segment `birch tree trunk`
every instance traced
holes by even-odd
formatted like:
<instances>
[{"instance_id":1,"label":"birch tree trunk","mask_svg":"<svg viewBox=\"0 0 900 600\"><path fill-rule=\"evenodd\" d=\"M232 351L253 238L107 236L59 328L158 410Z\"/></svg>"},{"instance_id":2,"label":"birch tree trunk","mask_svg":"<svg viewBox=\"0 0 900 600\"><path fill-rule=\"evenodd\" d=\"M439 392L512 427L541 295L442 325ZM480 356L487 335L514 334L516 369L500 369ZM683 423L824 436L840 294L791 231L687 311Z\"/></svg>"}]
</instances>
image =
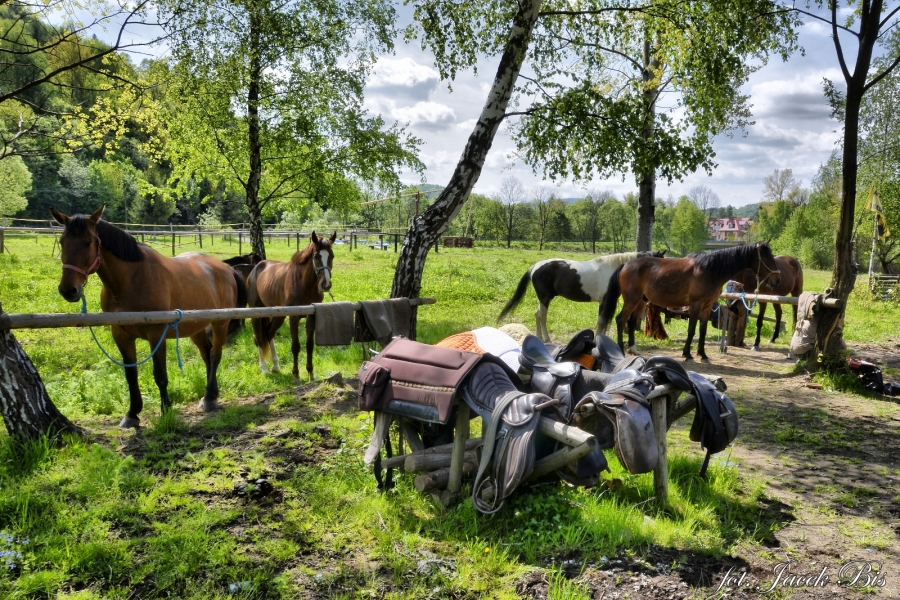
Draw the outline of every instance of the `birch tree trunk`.
<instances>
[{"instance_id":1,"label":"birch tree trunk","mask_svg":"<svg viewBox=\"0 0 900 600\"><path fill-rule=\"evenodd\" d=\"M80 434L81 431L59 412L49 397L40 376L30 359L22 349L10 330L0 330L0 413L10 436L22 440L35 440L45 435L56 437L64 433ZM2 303L0 303L0 314L2 314Z\"/></svg>"},{"instance_id":2,"label":"birch tree trunk","mask_svg":"<svg viewBox=\"0 0 900 600\"><path fill-rule=\"evenodd\" d=\"M656 170L651 166L645 166L644 172L640 174L636 239L636 251L652 251L652 236L655 217L655 200ZM642 135L645 145L649 146L655 136L655 119L656 101L659 93L658 84L659 62L652 56L650 40L645 38L644 47L644 66L642 76L644 87L644 98L646 105L645 121Z\"/></svg>"},{"instance_id":3,"label":"birch tree trunk","mask_svg":"<svg viewBox=\"0 0 900 600\"><path fill-rule=\"evenodd\" d=\"M260 99L260 83L262 75L260 39L260 29L259 16L255 11L250 14L250 73L247 102L248 120L248 138L249 170L246 187L246 202L249 219L251 244L253 252L265 260L264 234L259 196L262 172L262 165L260 135L259 103Z\"/></svg>"},{"instance_id":4,"label":"birch tree trunk","mask_svg":"<svg viewBox=\"0 0 900 600\"><path fill-rule=\"evenodd\" d=\"M538 18L542 0L520 0L493 84L483 109L449 182L432 206L412 220L398 260L390 297L419 298L422 276L428 251L457 215L478 179L496 133L503 119L529 45L532 30ZM416 331L416 309L413 307L411 333Z\"/></svg>"}]
</instances>

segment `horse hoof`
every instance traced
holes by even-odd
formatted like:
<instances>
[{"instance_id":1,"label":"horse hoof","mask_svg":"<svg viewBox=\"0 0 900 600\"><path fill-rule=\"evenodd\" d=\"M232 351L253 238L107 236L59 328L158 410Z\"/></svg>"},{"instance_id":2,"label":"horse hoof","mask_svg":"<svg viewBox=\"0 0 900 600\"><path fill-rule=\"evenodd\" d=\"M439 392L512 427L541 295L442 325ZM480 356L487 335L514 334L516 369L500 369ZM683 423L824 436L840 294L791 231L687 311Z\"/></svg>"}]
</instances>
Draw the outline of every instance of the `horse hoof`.
<instances>
[{"instance_id":1,"label":"horse hoof","mask_svg":"<svg viewBox=\"0 0 900 600\"><path fill-rule=\"evenodd\" d=\"M755 345L751 347L751 350L754 351L758 352L762 350L761 349L759 346Z\"/></svg>"},{"instance_id":2,"label":"horse hoof","mask_svg":"<svg viewBox=\"0 0 900 600\"><path fill-rule=\"evenodd\" d=\"M133 428L137 429L139 426L139 418L126 416L122 420L119 425L120 428Z\"/></svg>"},{"instance_id":3,"label":"horse hoof","mask_svg":"<svg viewBox=\"0 0 900 600\"><path fill-rule=\"evenodd\" d=\"M684 362L693 362L694 360L692 356L683 356Z\"/></svg>"},{"instance_id":4,"label":"horse hoof","mask_svg":"<svg viewBox=\"0 0 900 600\"><path fill-rule=\"evenodd\" d=\"M200 401L200 407L203 411L208 413L215 411L218 407L217 400L207 401L205 398Z\"/></svg>"},{"instance_id":5,"label":"horse hoof","mask_svg":"<svg viewBox=\"0 0 900 600\"><path fill-rule=\"evenodd\" d=\"M706 356L702 356L701 358L700 356L700 361L704 363L709 363L710 361L710 359Z\"/></svg>"}]
</instances>

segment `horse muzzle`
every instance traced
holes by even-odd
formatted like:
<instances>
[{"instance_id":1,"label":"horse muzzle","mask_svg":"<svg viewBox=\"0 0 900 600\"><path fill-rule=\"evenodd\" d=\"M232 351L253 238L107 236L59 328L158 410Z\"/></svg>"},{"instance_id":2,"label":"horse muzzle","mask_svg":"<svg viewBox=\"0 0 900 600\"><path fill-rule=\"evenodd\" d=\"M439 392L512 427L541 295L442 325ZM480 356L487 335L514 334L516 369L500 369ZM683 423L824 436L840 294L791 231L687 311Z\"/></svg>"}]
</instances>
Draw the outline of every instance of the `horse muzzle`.
<instances>
[{"instance_id":1,"label":"horse muzzle","mask_svg":"<svg viewBox=\"0 0 900 600\"><path fill-rule=\"evenodd\" d=\"M70 302L76 302L80 300L83 294L83 285L76 285L69 283L59 283L58 290L61 296L66 300Z\"/></svg>"}]
</instances>

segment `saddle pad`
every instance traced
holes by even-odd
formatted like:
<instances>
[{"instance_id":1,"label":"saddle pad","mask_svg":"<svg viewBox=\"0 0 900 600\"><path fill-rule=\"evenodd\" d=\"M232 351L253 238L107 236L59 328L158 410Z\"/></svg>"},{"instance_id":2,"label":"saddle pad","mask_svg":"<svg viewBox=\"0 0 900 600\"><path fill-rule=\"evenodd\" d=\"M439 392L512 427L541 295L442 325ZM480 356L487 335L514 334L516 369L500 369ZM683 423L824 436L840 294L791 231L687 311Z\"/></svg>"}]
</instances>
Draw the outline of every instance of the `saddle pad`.
<instances>
[{"instance_id":1,"label":"saddle pad","mask_svg":"<svg viewBox=\"0 0 900 600\"><path fill-rule=\"evenodd\" d=\"M497 357L509 366L514 372L519 366L519 355L521 351L519 344L516 340L501 330L491 327L482 327L477 329L453 335L437 342L436 346L458 349L481 354L491 354Z\"/></svg>"},{"instance_id":2,"label":"saddle pad","mask_svg":"<svg viewBox=\"0 0 900 600\"><path fill-rule=\"evenodd\" d=\"M434 420L442 424L448 421L456 389L471 369L483 358L482 354L424 344L403 338L397 338L392 341L371 361L390 369L391 379L386 388L380 405L381 409L390 412L403 409L404 414L413 410L421 420ZM425 417L436 412L436 419ZM416 407L432 409L416 411Z\"/></svg>"}]
</instances>

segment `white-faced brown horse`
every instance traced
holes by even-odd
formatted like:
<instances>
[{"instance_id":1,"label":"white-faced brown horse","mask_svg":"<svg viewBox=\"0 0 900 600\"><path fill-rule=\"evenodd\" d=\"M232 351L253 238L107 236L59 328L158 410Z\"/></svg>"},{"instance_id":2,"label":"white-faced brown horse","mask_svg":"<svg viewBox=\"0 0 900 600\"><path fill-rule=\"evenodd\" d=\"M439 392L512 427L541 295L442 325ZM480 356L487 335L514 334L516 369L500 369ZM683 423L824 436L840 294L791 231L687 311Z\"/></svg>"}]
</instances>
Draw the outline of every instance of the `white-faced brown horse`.
<instances>
[{"instance_id":1,"label":"white-faced brown horse","mask_svg":"<svg viewBox=\"0 0 900 600\"><path fill-rule=\"evenodd\" d=\"M670 260L648 257L635 259L620 267L611 277L606 297L600 309L602 325L608 324L615 310L619 296L623 296L623 308L616 318L619 346L624 350L623 331L626 321L629 326L629 350L635 352L634 337L635 320L631 316L646 300L658 306L669 307L689 306L689 320L687 338L683 351L684 360L692 360L690 349L698 319L700 323L697 355L703 360L708 360L704 348L707 325L711 308L718 298L725 283L739 273L749 268L756 274L758 281L776 286L780 283L780 275L768 242L760 242Z\"/></svg>"},{"instance_id":2,"label":"white-faced brown horse","mask_svg":"<svg viewBox=\"0 0 900 600\"><path fill-rule=\"evenodd\" d=\"M101 307L104 312L133 312L241 308L246 305L246 288L242 278L229 266L218 259L200 253L186 253L173 258L166 257L146 245L140 244L127 232L101 219L105 205L89 216L81 215L68 216L50 208L54 219L65 227L60 240L63 274L57 290L67 301L76 302L82 299L84 286L90 274L96 273L102 282ZM162 410L166 412L171 406L167 391L166 345L161 338L190 337L199 350L207 369L207 386L201 405L206 412L215 409L219 392L216 374L226 340L227 320L187 322L178 325L177 331L166 324L115 325L111 327L112 336L122 356L130 399L130 407L119 427L137 427L143 404L138 382L136 340L145 339L156 350L152 357L154 379L159 389ZM211 336L205 329L211 325Z\"/></svg>"},{"instance_id":3,"label":"white-faced brown horse","mask_svg":"<svg viewBox=\"0 0 900 600\"><path fill-rule=\"evenodd\" d=\"M763 294L798 297L803 291L803 273L801 265L795 257L787 255L774 256L777 268L780 272L780 282L774 286L771 279L758 283L756 273L749 268L733 278L733 279L743 284L746 290L754 290L758 288L758 293ZM757 323L757 332L753 350L759 350L762 326L766 309L768 303L760 301L759 305ZM773 334L769 343L774 343L780 333L782 309L780 304L774 303L775 321L776 321ZM796 327L798 305L793 305L793 327Z\"/></svg>"},{"instance_id":4,"label":"white-faced brown horse","mask_svg":"<svg viewBox=\"0 0 900 600\"><path fill-rule=\"evenodd\" d=\"M522 277L513 296L503 309L498 318L498 323L520 303L527 291L529 281L532 283L539 301L539 306L536 312L536 333L544 342L551 341L547 325L547 315L550 302L557 296L576 302L602 302L607 292L607 287L612 273L621 265L638 257L647 256L664 257L665 251L656 252L635 252L621 253L602 256L586 261L575 261L564 259L547 259L534 264ZM598 330L600 334L606 330Z\"/></svg>"},{"instance_id":5,"label":"white-faced brown horse","mask_svg":"<svg viewBox=\"0 0 900 600\"><path fill-rule=\"evenodd\" d=\"M301 306L322 302L325 293L331 289L331 273L333 262L332 244L336 238L336 231L330 239L319 237L312 231L309 246L294 254L289 262L265 260L255 265L248 280L248 302L251 307ZM252 318L255 342L259 352L259 364L262 372L267 374L266 361L271 354L273 372L278 372L280 368L274 341L275 335L286 317ZM299 382L298 357L300 349L299 334L299 322L302 316L291 316L289 319L293 358L293 373L295 382ZM313 339L308 333L306 346L307 354L307 372L311 381L313 377L312 355Z\"/></svg>"}]
</instances>

